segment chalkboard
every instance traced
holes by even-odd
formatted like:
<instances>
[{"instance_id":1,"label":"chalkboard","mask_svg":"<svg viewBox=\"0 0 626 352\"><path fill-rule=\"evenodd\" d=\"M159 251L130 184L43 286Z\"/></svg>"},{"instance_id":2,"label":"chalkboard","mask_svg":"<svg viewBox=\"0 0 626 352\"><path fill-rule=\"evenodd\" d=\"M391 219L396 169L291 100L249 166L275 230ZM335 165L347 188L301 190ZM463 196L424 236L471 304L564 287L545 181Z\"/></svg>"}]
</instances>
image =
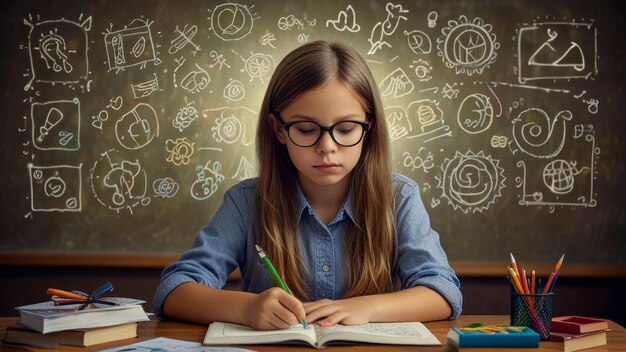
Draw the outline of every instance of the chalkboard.
<instances>
[{"instance_id":1,"label":"chalkboard","mask_svg":"<svg viewBox=\"0 0 626 352\"><path fill-rule=\"evenodd\" d=\"M423 200L451 261L506 261L509 251L528 261L553 262L564 252L569 262L623 264L626 260L624 162L624 78L624 11L618 1L329 1L102 1L9 1L2 12L3 180L0 252L169 254L184 252L218 207L225 190L240 180L256 176L254 136L258 110L270 76L282 56L303 43L319 39L344 41L358 50L367 61L379 85L390 130L395 170L419 182Z\"/></svg>"}]
</instances>

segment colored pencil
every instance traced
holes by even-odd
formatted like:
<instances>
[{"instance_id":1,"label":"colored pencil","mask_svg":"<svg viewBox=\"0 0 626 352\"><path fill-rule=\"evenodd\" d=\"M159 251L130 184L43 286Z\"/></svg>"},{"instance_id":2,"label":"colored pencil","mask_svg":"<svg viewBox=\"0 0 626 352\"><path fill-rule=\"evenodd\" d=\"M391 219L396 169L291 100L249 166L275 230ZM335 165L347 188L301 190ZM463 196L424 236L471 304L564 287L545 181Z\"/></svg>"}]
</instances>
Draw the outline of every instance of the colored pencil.
<instances>
[{"instance_id":1,"label":"colored pencil","mask_svg":"<svg viewBox=\"0 0 626 352\"><path fill-rule=\"evenodd\" d=\"M556 264L554 269L550 275L543 289L542 294L544 294L548 293L551 289L552 282L557 274L562 264L564 257L564 253Z\"/></svg>"}]
</instances>

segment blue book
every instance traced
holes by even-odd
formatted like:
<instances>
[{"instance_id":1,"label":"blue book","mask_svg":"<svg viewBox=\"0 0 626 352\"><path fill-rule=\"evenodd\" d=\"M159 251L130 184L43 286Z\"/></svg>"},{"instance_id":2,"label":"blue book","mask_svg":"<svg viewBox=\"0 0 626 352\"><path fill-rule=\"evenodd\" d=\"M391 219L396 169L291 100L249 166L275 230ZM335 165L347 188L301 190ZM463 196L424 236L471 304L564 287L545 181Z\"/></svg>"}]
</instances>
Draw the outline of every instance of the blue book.
<instances>
[{"instance_id":1,"label":"blue book","mask_svg":"<svg viewBox=\"0 0 626 352\"><path fill-rule=\"evenodd\" d=\"M478 324L473 324L463 328L451 328L447 335L448 341L453 343L459 347L524 347L535 348L539 347L540 335L530 328L519 326L499 326L493 325L485 326Z\"/></svg>"}]
</instances>

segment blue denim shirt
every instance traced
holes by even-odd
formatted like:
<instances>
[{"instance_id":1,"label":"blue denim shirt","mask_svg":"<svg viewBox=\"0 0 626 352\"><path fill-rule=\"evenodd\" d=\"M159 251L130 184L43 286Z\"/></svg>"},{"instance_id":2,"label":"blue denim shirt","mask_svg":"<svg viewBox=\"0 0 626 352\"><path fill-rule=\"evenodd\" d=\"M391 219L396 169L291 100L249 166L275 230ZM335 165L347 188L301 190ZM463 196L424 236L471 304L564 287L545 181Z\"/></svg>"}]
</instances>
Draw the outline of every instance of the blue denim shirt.
<instances>
[{"instance_id":1,"label":"blue denim shirt","mask_svg":"<svg viewBox=\"0 0 626 352\"><path fill-rule=\"evenodd\" d=\"M256 293L262 292L274 286L256 251L255 246L258 236L258 225L255 208L255 179L249 179L236 184L226 192L222 203L208 225L200 231L191 249L183 253L179 260L165 268L161 275L161 281L153 300L154 313L163 318L162 308L165 298L176 287L187 282L196 282L214 288L224 288L228 274L239 266L241 273L241 290ZM450 319L455 319L461 313L462 301L459 280L448 264L447 257L440 244L439 235L432 229L416 183L405 176L394 174L393 178L395 187L400 187L397 211L398 231L398 256L396 276L399 281L399 288L404 289L416 286L426 286L436 291L446 299L452 308ZM343 237L347 226L353 217L353 205L349 196L334 219L327 225L318 217L305 198L302 190L298 188L299 211L300 217L299 226L303 261L309 270L307 282L311 291L308 300L331 299L341 299L347 291L347 273L343 264Z\"/></svg>"}]
</instances>

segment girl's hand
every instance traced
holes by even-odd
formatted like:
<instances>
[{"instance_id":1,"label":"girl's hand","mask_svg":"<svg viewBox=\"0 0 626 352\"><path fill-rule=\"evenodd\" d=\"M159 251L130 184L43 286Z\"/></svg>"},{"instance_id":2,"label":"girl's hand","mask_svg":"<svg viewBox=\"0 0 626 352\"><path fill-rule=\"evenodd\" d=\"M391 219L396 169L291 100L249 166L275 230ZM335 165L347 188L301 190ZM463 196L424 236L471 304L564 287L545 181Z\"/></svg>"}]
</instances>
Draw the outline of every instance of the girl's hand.
<instances>
[{"instance_id":1,"label":"girl's hand","mask_svg":"<svg viewBox=\"0 0 626 352\"><path fill-rule=\"evenodd\" d=\"M293 325L299 324L301 319L305 317L305 310L301 302L296 298L278 287L273 287L259 294L253 299L245 310L245 320L247 325L257 330L262 330L285 329Z\"/></svg>"},{"instance_id":2,"label":"girl's hand","mask_svg":"<svg viewBox=\"0 0 626 352\"><path fill-rule=\"evenodd\" d=\"M306 303L304 305L306 316L308 322L318 322L320 326L325 327L340 323L344 325L358 325L370 322L370 305L365 297L355 297L353 298L338 300L332 300L326 299L314 302Z\"/></svg>"}]
</instances>

